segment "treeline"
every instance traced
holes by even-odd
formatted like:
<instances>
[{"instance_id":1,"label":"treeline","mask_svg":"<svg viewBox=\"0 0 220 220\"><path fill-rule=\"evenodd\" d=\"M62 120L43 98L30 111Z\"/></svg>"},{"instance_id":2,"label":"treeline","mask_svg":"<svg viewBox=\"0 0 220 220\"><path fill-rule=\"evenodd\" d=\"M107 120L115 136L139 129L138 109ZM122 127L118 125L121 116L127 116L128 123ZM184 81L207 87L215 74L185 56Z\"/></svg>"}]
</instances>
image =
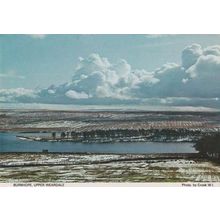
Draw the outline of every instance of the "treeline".
<instances>
[{"instance_id":1,"label":"treeline","mask_svg":"<svg viewBox=\"0 0 220 220\"><path fill-rule=\"evenodd\" d=\"M107 138L138 137L144 137L155 138L166 137L169 139L170 137L175 138L185 138L189 136L200 136L202 131L198 130L180 129L111 129L107 130L97 129L95 130L79 132L75 131L62 132L57 135L55 131L52 134L52 138L56 139L57 138L65 139L66 138L78 139L81 138L85 139L100 138Z\"/></svg>"},{"instance_id":2,"label":"treeline","mask_svg":"<svg viewBox=\"0 0 220 220\"><path fill-rule=\"evenodd\" d=\"M214 153L218 153L219 155L220 151L220 133L216 133L218 134L208 135L207 135L203 137L196 143L194 147L195 147L195 149L201 153L205 154Z\"/></svg>"}]
</instances>

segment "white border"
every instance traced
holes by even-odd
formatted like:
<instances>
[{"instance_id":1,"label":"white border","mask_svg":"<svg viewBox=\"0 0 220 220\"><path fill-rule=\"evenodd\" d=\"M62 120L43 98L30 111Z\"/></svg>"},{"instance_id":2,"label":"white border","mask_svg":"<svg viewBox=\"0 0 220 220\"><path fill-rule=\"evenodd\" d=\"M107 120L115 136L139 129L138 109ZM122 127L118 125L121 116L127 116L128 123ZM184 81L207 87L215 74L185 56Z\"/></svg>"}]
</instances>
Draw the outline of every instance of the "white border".
<instances>
[{"instance_id":1,"label":"white border","mask_svg":"<svg viewBox=\"0 0 220 220\"><path fill-rule=\"evenodd\" d=\"M0 187L8 187L21 188L25 187L30 188L41 188L43 187L48 188L52 188L73 187L185 187L189 188L194 187L198 188L200 187L207 188L216 187L220 187L220 182L148 182L144 183L126 182L121 182L115 183L117 182L107 183L103 182L103 183L96 182L92 183L74 183L54 182L25 182L16 182L14 183L0 183Z\"/></svg>"},{"instance_id":2,"label":"white border","mask_svg":"<svg viewBox=\"0 0 220 220\"><path fill-rule=\"evenodd\" d=\"M220 17L218 0L205 0L201 1L195 0L122 0L82 0L78 1L68 0L18 0L0 0L0 33L23 33L40 34L69 33L92 34L114 34L112 33L123 34L127 33L146 34L202 34L206 33L211 34L220 34L219 23Z\"/></svg>"},{"instance_id":3,"label":"white border","mask_svg":"<svg viewBox=\"0 0 220 220\"><path fill-rule=\"evenodd\" d=\"M167 219L171 220L176 219L184 220L189 219L217 219L218 214L219 204L215 199L218 192L217 188L209 188L205 190L201 188L187 188L187 190L183 188L165 188L153 187L149 188L135 187L110 187L106 188L100 187L74 187L72 188L23 188L1 188L1 198L0 203L2 219L6 220L11 219L35 220L44 219L94 219L98 220L126 219ZM211 209L208 208L211 204Z\"/></svg>"}]
</instances>

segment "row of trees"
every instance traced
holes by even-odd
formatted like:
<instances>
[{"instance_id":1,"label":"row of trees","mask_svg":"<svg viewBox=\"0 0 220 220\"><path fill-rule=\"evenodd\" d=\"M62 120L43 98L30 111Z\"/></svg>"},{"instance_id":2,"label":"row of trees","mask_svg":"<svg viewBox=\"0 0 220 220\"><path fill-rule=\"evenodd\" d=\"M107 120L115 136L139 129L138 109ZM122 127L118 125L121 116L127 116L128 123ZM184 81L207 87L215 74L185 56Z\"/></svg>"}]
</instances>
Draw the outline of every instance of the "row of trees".
<instances>
[{"instance_id":1,"label":"row of trees","mask_svg":"<svg viewBox=\"0 0 220 220\"><path fill-rule=\"evenodd\" d=\"M164 136L169 138L170 137L186 137L190 135L198 135L202 133L199 131L191 131L187 129L146 129L148 130L142 129L114 129L104 130L98 129L96 130L95 130L79 132L74 131L70 132L61 132L60 134L60 138L74 138L72 139L79 138L94 138L98 137L100 138L104 138L111 137L109 138L124 137L135 137L142 136L147 137L151 136L155 137ZM52 132L52 138L56 140L56 132Z\"/></svg>"}]
</instances>

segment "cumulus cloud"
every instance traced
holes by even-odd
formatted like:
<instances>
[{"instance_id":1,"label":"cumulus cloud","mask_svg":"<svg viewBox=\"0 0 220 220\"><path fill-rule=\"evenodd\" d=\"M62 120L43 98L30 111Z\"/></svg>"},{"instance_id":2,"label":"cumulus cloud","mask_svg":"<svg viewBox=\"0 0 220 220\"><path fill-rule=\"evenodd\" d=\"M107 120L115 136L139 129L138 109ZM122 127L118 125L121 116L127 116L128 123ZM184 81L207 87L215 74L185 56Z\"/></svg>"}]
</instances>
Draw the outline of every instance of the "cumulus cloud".
<instances>
[{"instance_id":1,"label":"cumulus cloud","mask_svg":"<svg viewBox=\"0 0 220 220\"><path fill-rule=\"evenodd\" d=\"M204 50L203 54L206 55L211 55L220 56L220 45L213 45L215 46L210 46L204 49Z\"/></svg>"},{"instance_id":2,"label":"cumulus cloud","mask_svg":"<svg viewBox=\"0 0 220 220\"><path fill-rule=\"evenodd\" d=\"M207 54L208 55L203 55L198 58L197 62L186 71L186 73L188 73L191 78L193 78L200 77L198 78L205 77L212 77L213 75L216 77L218 77L220 73L219 74L220 66L220 56L218 56Z\"/></svg>"},{"instance_id":3,"label":"cumulus cloud","mask_svg":"<svg viewBox=\"0 0 220 220\"><path fill-rule=\"evenodd\" d=\"M182 52L182 66L186 69L193 65L202 54L203 52L201 45L197 44L193 44L191 45L186 47Z\"/></svg>"},{"instance_id":4,"label":"cumulus cloud","mask_svg":"<svg viewBox=\"0 0 220 220\"><path fill-rule=\"evenodd\" d=\"M6 102L15 102L21 100L22 100L26 101L27 99L31 100L36 98L37 96L36 91L30 89L20 88L16 88L14 89L0 89L0 100Z\"/></svg>"},{"instance_id":5,"label":"cumulus cloud","mask_svg":"<svg viewBox=\"0 0 220 220\"><path fill-rule=\"evenodd\" d=\"M71 89L79 93L85 93L90 98L105 98L128 99L140 99L154 97L164 98L167 97L219 97L219 87L218 83L219 75L219 60L218 51L219 47L216 46L204 48L197 44L192 44L184 49L182 53L182 66L174 63L168 63L152 72L149 72L145 70L132 69L131 65L126 60L122 59L115 63L111 63L108 59L97 54L92 54L85 58L80 58L76 69L72 78L72 82L60 86L57 90L59 93L63 91L63 93Z\"/></svg>"},{"instance_id":6,"label":"cumulus cloud","mask_svg":"<svg viewBox=\"0 0 220 220\"><path fill-rule=\"evenodd\" d=\"M35 93L34 90L22 88L17 88L13 89L0 89L0 94L9 95L18 96L16 97L20 96L24 96L35 97Z\"/></svg>"},{"instance_id":7,"label":"cumulus cloud","mask_svg":"<svg viewBox=\"0 0 220 220\"><path fill-rule=\"evenodd\" d=\"M220 46L216 45L203 48L198 44L192 44L183 49L182 54L182 64L170 63L166 63L154 71L150 72L144 69L133 69L131 65L124 59L119 60L115 63L110 62L106 57L103 57L98 54L91 54L87 57L79 57L78 62L74 71L71 81L57 86L53 85L39 91L20 90L16 91L11 90L7 92L0 89L0 96L1 100L5 99L15 100L27 98L29 100L32 98L35 102L58 103L80 103L101 104L105 103L109 104L114 103L142 103L156 105L156 104L169 105L195 105L220 106L219 100L220 96Z\"/></svg>"},{"instance_id":8,"label":"cumulus cloud","mask_svg":"<svg viewBox=\"0 0 220 220\"><path fill-rule=\"evenodd\" d=\"M196 63L186 70L186 73L188 77L187 79L186 88L186 95L193 97L220 97L220 47L215 46L213 47L209 47L204 49L203 54L197 59Z\"/></svg>"},{"instance_id":9,"label":"cumulus cloud","mask_svg":"<svg viewBox=\"0 0 220 220\"><path fill-rule=\"evenodd\" d=\"M73 90L70 90L66 92L65 95L70 98L75 99L87 99L88 97L88 95L87 94L83 92L79 93Z\"/></svg>"},{"instance_id":10,"label":"cumulus cloud","mask_svg":"<svg viewBox=\"0 0 220 220\"><path fill-rule=\"evenodd\" d=\"M90 98L109 98L128 99L131 94L131 89L136 87L142 82L152 84L158 82L158 79L154 78L152 74L147 72L144 70L133 70L126 60L122 59L115 63L110 63L108 59L97 54L92 54L85 58L80 57L76 68L72 78L72 82L62 85L56 88L56 92L61 93L65 93L69 90L73 90L78 93L82 93L86 94Z\"/></svg>"}]
</instances>

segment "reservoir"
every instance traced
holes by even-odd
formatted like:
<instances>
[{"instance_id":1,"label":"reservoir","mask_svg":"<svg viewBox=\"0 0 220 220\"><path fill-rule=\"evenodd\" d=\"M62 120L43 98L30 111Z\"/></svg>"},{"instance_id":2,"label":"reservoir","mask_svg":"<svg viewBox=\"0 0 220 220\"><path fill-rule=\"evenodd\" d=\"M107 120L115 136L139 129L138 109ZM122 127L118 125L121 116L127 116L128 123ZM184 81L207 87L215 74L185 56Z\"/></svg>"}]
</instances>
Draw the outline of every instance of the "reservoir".
<instances>
[{"instance_id":1,"label":"reservoir","mask_svg":"<svg viewBox=\"0 0 220 220\"><path fill-rule=\"evenodd\" d=\"M80 153L120 153L118 154L125 153L133 154L156 153L198 153L193 147L193 143L173 143L155 142L151 142L119 143L86 143L64 142L46 142L22 140L16 137L17 133L0 133L0 153L3 152L41 152L44 150L48 150L48 152L57 152Z\"/></svg>"}]
</instances>

